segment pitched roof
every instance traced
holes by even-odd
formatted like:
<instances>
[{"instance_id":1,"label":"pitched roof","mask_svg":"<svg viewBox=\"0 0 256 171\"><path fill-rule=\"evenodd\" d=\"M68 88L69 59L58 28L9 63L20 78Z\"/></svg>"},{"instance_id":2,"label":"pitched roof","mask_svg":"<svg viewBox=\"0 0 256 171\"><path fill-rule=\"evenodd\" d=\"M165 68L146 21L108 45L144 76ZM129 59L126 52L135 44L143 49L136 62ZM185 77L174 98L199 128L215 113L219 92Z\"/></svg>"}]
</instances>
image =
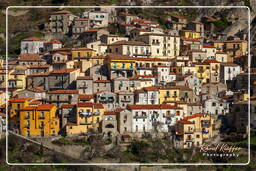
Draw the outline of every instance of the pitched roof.
<instances>
[{"instance_id":1,"label":"pitched roof","mask_svg":"<svg viewBox=\"0 0 256 171\"><path fill-rule=\"evenodd\" d=\"M179 107L166 104L153 104L151 105L128 105L127 108L133 110L148 109L182 109L180 108Z\"/></svg>"},{"instance_id":2,"label":"pitched roof","mask_svg":"<svg viewBox=\"0 0 256 171\"><path fill-rule=\"evenodd\" d=\"M86 103L79 103L77 104L79 108L80 107L89 107L97 109L104 109L103 105L98 103L84 102Z\"/></svg>"},{"instance_id":3,"label":"pitched roof","mask_svg":"<svg viewBox=\"0 0 256 171\"><path fill-rule=\"evenodd\" d=\"M91 93L90 95L86 94L79 94L79 99L82 100L90 100L94 98L94 97Z\"/></svg>"},{"instance_id":4,"label":"pitched roof","mask_svg":"<svg viewBox=\"0 0 256 171\"><path fill-rule=\"evenodd\" d=\"M19 61L44 61L38 54L34 53L23 53L25 54L20 54L18 60Z\"/></svg>"},{"instance_id":5,"label":"pitched roof","mask_svg":"<svg viewBox=\"0 0 256 171\"><path fill-rule=\"evenodd\" d=\"M220 62L214 59L207 59L202 62L206 63L220 63Z\"/></svg>"},{"instance_id":6,"label":"pitched roof","mask_svg":"<svg viewBox=\"0 0 256 171\"><path fill-rule=\"evenodd\" d=\"M61 105L61 108L73 108L77 105L73 104L65 104Z\"/></svg>"},{"instance_id":7,"label":"pitched roof","mask_svg":"<svg viewBox=\"0 0 256 171\"><path fill-rule=\"evenodd\" d=\"M39 38L35 37L29 37L27 38L21 40L23 41L43 41Z\"/></svg>"},{"instance_id":8,"label":"pitched roof","mask_svg":"<svg viewBox=\"0 0 256 171\"><path fill-rule=\"evenodd\" d=\"M68 68L70 69L66 69L56 70L53 71L49 74L59 74L70 73L74 71L79 70L74 68Z\"/></svg>"},{"instance_id":9,"label":"pitched roof","mask_svg":"<svg viewBox=\"0 0 256 171\"><path fill-rule=\"evenodd\" d=\"M78 75L77 80L93 80L93 77L91 76L79 76Z\"/></svg>"},{"instance_id":10,"label":"pitched roof","mask_svg":"<svg viewBox=\"0 0 256 171\"><path fill-rule=\"evenodd\" d=\"M193 124L193 123L187 120L183 119L181 120L180 120L177 122L184 124Z\"/></svg>"},{"instance_id":11,"label":"pitched roof","mask_svg":"<svg viewBox=\"0 0 256 171\"><path fill-rule=\"evenodd\" d=\"M70 11L66 10L58 10L60 11L56 11L51 13L52 15L63 14L72 14Z\"/></svg>"},{"instance_id":12,"label":"pitched roof","mask_svg":"<svg viewBox=\"0 0 256 171\"><path fill-rule=\"evenodd\" d=\"M37 106L37 110L50 110L56 105L50 104L44 104Z\"/></svg>"},{"instance_id":13,"label":"pitched roof","mask_svg":"<svg viewBox=\"0 0 256 171\"><path fill-rule=\"evenodd\" d=\"M150 46L150 45L140 41L129 41L121 40L123 41L118 41L111 44L109 45L129 45L144 46Z\"/></svg>"},{"instance_id":14,"label":"pitched roof","mask_svg":"<svg viewBox=\"0 0 256 171\"><path fill-rule=\"evenodd\" d=\"M9 99L9 102L17 103L22 102L29 101L33 99L31 98L20 98L16 99L13 98Z\"/></svg>"},{"instance_id":15,"label":"pitched roof","mask_svg":"<svg viewBox=\"0 0 256 171\"><path fill-rule=\"evenodd\" d=\"M47 92L47 94L78 94L78 90L55 90Z\"/></svg>"},{"instance_id":16,"label":"pitched roof","mask_svg":"<svg viewBox=\"0 0 256 171\"><path fill-rule=\"evenodd\" d=\"M216 48L212 45L203 45L203 48Z\"/></svg>"},{"instance_id":17,"label":"pitched roof","mask_svg":"<svg viewBox=\"0 0 256 171\"><path fill-rule=\"evenodd\" d=\"M45 44L63 44L58 40L52 40L50 41L43 43Z\"/></svg>"}]
</instances>

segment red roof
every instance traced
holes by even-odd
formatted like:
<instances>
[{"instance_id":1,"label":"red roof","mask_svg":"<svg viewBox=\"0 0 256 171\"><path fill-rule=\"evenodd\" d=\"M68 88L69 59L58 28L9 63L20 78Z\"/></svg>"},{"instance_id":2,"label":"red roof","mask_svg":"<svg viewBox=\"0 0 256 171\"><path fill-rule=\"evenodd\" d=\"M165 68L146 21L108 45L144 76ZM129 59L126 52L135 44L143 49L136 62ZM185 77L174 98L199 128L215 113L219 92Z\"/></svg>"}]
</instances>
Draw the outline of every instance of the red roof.
<instances>
[{"instance_id":1,"label":"red roof","mask_svg":"<svg viewBox=\"0 0 256 171\"><path fill-rule=\"evenodd\" d=\"M135 16L131 14L126 12L121 12L118 14L122 15L131 16Z\"/></svg>"},{"instance_id":2,"label":"red roof","mask_svg":"<svg viewBox=\"0 0 256 171\"><path fill-rule=\"evenodd\" d=\"M150 46L150 45L140 41L127 41L121 40L123 41L118 41L111 44L109 45L134 45L139 46L137 45L142 46Z\"/></svg>"},{"instance_id":3,"label":"red roof","mask_svg":"<svg viewBox=\"0 0 256 171\"><path fill-rule=\"evenodd\" d=\"M127 106L129 110L130 109L134 110L147 109L182 109L180 108L179 107L166 104L153 104L151 105L129 105Z\"/></svg>"},{"instance_id":4,"label":"red roof","mask_svg":"<svg viewBox=\"0 0 256 171\"><path fill-rule=\"evenodd\" d=\"M91 76L79 76L78 75L77 80L93 80L93 77Z\"/></svg>"},{"instance_id":5,"label":"red roof","mask_svg":"<svg viewBox=\"0 0 256 171\"><path fill-rule=\"evenodd\" d=\"M203 45L203 48L216 48L212 45Z\"/></svg>"},{"instance_id":6,"label":"red roof","mask_svg":"<svg viewBox=\"0 0 256 171\"><path fill-rule=\"evenodd\" d=\"M37 108L37 110L50 110L56 105L50 104L41 104L43 105L39 105Z\"/></svg>"},{"instance_id":7,"label":"red roof","mask_svg":"<svg viewBox=\"0 0 256 171\"><path fill-rule=\"evenodd\" d=\"M94 98L94 96L93 95L83 94L79 94L79 99L82 100L90 100Z\"/></svg>"},{"instance_id":8,"label":"red roof","mask_svg":"<svg viewBox=\"0 0 256 171\"><path fill-rule=\"evenodd\" d=\"M35 37L29 37L22 40L23 41L43 41L39 38Z\"/></svg>"},{"instance_id":9,"label":"red roof","mask_svg":"<svg viewBox=\"0 0 256 171\"><path fill-rule=\"evenodd\" d=\"M185 121L186 120L192 119L198 117L203 117L205 115L202 113L197 113L195 114L194 114L190 116L184 117Z\"/></svg>"},{"instance_id":10,"label":"red roof","mask_svg":"<svg viewBox=\"0 0 256 171\"><path fill-rule=\"evenodd\" d=\"M78 94L78 90L55 90L53 91L49 91L48 94Z\"/></svg>"},{"instance_id":11,"label":"red roof","mask_svg":"<svg viewBox=\"0 0 256 171\"><path fill-rule=\"evenodd\" d=\"M200 40L199 39L195 39L191 38L181 37L181 40L188 41L193 41L200 42Z\"/></svg>"},{"instance_id":12,"label":"red roof","mask_svg":"<svg viewBox=\"0 0 256 171\"><path fill-rule=\"evenodd\" d=\"M193 124L193 123L184 119L177 121L181 123L184 124Z\"/></svg>"},{"instance_id":13,"label":"red roof","mask_svg":"<svg viewBox=\"0 0 256 171\"><path fill-rule=\"evenodd\" d=\"M80 107L88 107L98 109L104 109L103 105L98 103L84 102L86 103L79 103L77 104L79 108Z\"/></svg>"},{"instance_id":14,"label":"red roof","mask_svg":"<svg viewBox=\"0 0 256 171\"><path fill-rule=\"evenodd\" d=\"M60 41L56 40L52 40L48 42L45 42L45 44L62 44Z\"/></svg>"},{"instance_id":15,"label":"red roof","mask_svg":"<svg viewBox=\"0 0 256 171\"><path fill-rule=\"evenodd\" d=\"M150 87L144 87L143 89L147 91L158 91L158 88L156 87L152 86Z\"/></svg>"},{"instance_id":16,"label":"red roof","mask_svg":"<svg viewBox=\"0 0 256 171\"><path fill-rule=\"evenodd\" d=\"M94 81L94 83L110 83L112 81L108 80L98 80Z\"/></svg>"},{"instance_id":17,"label":"red roof","mask_svg":"<svg viewBox=\"0 0 256 171\"><path fill-rule=\"evenodd\" d=\"M52 15L61 14L71 14L71 12L67 10L58 10L60 11L56 11L51 13Z\"/></svg>"},{"instance_id":18,"label":"red roof","mask_svg":"<svg viewBox=\"0 0 256 171\"><path fill-rule=\"evenodd\" d=\"M73 68L71 69L64 69L52 71L51 74L58 74L69 73L77 70L79 69L75 69Z\"/></svg>"},{"instance_id":19,"label":"red roof","mask_svg":"<svg viewBox=\"0 0 256 171\"><path fill-rule=\"evenodd\" d=\"M20 98L18 99L9 99L9 102L17 103L22 102L28 101L33 99L31 98Z\"/></svg>"},{"instance_id":20,"label":"red roof","mask_svg":"<svg viewBox=\"0 0 256 171\"><path fill-rule=\"evenodd\" d=\"M214 59L207 59L203 62L208 63L220 63L220 62Z\"/></svg>"},{"instance_id":21,"label":"red roof","mask_svg":"<svg viewBox=\"0 0 256 171\"><path fill-rule=\"evenodd\" d=\"M73 104L64 104L60 107L63 108L73 108L77 105Z\"/></svg>"},{"instance_id":22,"label":"red roof","mask_svg":"<svg viewBox=\"0 0 256 171\"><path fill-rule=\"evenodd\" d=\"M25 54L20 54L18 60L19 61L44 61L38 54L34 53L23 53Z\"/></svg>"}]
</instances>

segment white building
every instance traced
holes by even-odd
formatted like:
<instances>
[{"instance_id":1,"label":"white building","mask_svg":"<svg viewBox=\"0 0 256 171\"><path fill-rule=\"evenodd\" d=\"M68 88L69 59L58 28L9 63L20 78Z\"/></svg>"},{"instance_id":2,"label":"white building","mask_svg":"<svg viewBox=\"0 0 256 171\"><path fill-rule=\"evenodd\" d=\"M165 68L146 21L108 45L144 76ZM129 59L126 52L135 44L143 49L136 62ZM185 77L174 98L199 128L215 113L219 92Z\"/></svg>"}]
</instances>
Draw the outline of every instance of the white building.
<instances>
[{"instance_id":1,"label":"white building","mask_svg":"<svg viewBox=\"0 0 256 171\"><path fill-rule=\"evenodd\" d=\"M90 20L90 25L94 28L108 27L108 20L109 16L108 12L100 11L91 11L93 12L89 12L88 15L88 16Z\"/></svg>"},{"instance_id":2,"label":"white building","mask_svg":"<svg viewBox=\"0 0 256 171\"><path fill-rule=\"evenodd\" d=\"M120 41L113 43L109 45L108 46L108 51L109 53L125 55L140 57L148 57L150 54L150 45L147 44L143 42L135 41Z\"/></svg>"},{"instance_id":3,"label":"white building","mask_svg":"<svg viewBox=\"0 0 256 171\"><path fill-rule=\"evenodd\" d=\"M172 75L170 75L170 66L163 65L160 65L156 66L157 83L165 83L173 81L172 79Z\"/></svg>"},{"instance_id":4,"label":"white building","mask_svg":"<svg viewBox=\"0 0 256 171\"><path fill-rule=\"evenodd\" d=\"M88 48L90 48L96 51L96 55L102 55L106 53L107 51L107 44L103 43L100 41L93 41L95 42L87 43L86 46Z\"/></svg>"},{"instance_id":5,"label":"white building","mask_svg":"<svg viewBox=\"0 0 256 171\"><path fill-rule=\"evenodd\" d=\"M228 106L226 102L220 99L215 98L217 99L209 98L211 99L208 99L204 100L203 107L203 113L207 114L220 115L224 115L229 112Z\"/></svg>"},{"instance_id":6,"label":"white building","mask_svg":"<svg viewBox=\"0 0 256 171\"><path fill-rule=\"evenodd\" d=\"M144 42L150 45L151 47L151 55L152 57L156 57L167 58L167 57L172 58L179 55L180 47L180 37L176 36L169 35L158 33L149 33L151 34L147 34L139 35L137 39L138 40Z\"/></svg>"},{"instance_id":7,"label":"white building","mask_svg":"<svg viewBox=\"0 0 256 171\"><path fill-rule=\"evenodd\" d=\"M48 42L45 42L44 45L44 50L47 51L53 50L56 49L62 48L62 43L60 41L56 40L52 40Z\"/></svg>"},{"instance_id":8,"label":"white building","mask_svg":"<svg viewBox=\"0 0 256 171\"><path fill-rule=\"evenodd\" d=\"M128 41L129 39L128 37L124 37L112 34L109 35L105 34L101 36L100 37L101 42L107 44L107 45L120 41Z\"/></svg>"},{"instance_id":9,"label":"white building","mask_svg":"<svg viewBox=\"0 0 256 171\"><path fill-rule=\"evenodd\" d=\"M232 81L231 80L239 74L241 73L241 67L239 65L232 63L221 63L220 70L220 81L225 84L226 84L226 81L228 80Z\"/></svg>"},{"instance_id":10,"label":"white building","mask_svg":"<svg viewBox=\"0 0 256 171\"><path fill-rule=\"evenodd\" d=\"M38 53L43 51L44 45L43 40L39 39L41 38L31 37L27 37L29 38L26 38L22 40L21 41L21 54L28 53Z\"/></svg>"},{"instance_id":11,"label":"white building","mask_svg":"<svg viewBox=\"0 0 256 171\"><path fill-rule=\"evenodd\" d=\"M202 51L206 52L206 57L209 58L214 59L215 57L216 52L216 48L212 45L203 45L202 50Z\"/></svg>"},{"instance_id":12,"label":"white building","mask_svg":"<svg viewBox=\"0 0 256 171\"><path fill-rule=\"evenodd\" d=\"M169 130L169 126L175 125L176 121L181 120L182 116L180 114L182 110L181 108L175 106L164 104L156 104L154 105L128 105L127 108L131 113L132 117L132 127L131 132L133 133L137 133L152 132L157 130L159 132L168 132Z\"/></svg>"},{"instance_id":13,"label":"white building","mask_svg":"<svg viewBox=\"0 0 256 171\"><path fill-rule=\"evenodd\" d=\"M155 87L144 87L144 88L140 90L136 90L135 93L135 104L159 104L159 93L157 88Z\"/></svg>"}]
</instances>

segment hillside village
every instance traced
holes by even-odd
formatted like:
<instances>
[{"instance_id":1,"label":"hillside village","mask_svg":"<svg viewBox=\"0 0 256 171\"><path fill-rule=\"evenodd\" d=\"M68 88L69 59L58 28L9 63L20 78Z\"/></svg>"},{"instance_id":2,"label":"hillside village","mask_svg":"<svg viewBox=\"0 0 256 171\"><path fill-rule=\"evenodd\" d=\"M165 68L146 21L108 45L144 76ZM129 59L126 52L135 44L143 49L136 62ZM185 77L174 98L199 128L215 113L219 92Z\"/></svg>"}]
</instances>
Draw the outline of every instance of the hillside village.
<instances>
[{"instance_id":1,"label":"hillside village","mask_svg":"<svg viewBox=\"0 0 256 171\"><path fill-rule=\"evenodd\" d=\"M23 136L32 137L72 137L84 135L97 135L118 142L130 142L134 139L144 138L149 136L170 138L176 148L200 147L205 141L219 142L219 136L230 132L247 135L248 131L248 90L251 95L251 103L250 107L252 128L256 127L255 100L255 73L251 72L250 91L248 87L248 77L249 73L248 62L248 46L247 37L242 33L237 36L225 37L214 32L214 21L219 20L217 17L205 16L198 21L187 21L186 17L173 15L168 21L167 29L163 29L159 23L139 17L126 10L110 8L99 8L84 12L78 16L65 9L54 11L50 14L49 22L46 24L45 31L57 38L66 35L75 42L75 47L64 47L65 42L62 42L58 39L46 40L35 37L27 37L20 42L20 54L17 59L8 62L7 75L4 58L0 62L0 94L1 130L2 134L6 131L5 120L7 112L9 120L8 129ZM8 85L8 94L4 91ZM8 96L9 102L5 101Z\"/></svg>"}]
</instances>

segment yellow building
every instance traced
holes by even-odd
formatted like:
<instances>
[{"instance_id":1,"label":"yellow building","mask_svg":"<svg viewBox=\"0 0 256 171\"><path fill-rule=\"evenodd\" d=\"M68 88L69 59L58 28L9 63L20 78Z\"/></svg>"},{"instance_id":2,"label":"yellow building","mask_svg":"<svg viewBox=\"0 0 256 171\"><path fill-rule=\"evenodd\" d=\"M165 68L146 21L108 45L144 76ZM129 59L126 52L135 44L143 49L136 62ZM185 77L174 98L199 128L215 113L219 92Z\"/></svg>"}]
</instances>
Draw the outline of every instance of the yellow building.
<instances>
[{"instance_id":1,"label":"yellow building","mask_svg":"<svg viewBox=\"0 0 256 171\"><path fill-rule=\"evenodd\" d=\"M180 101L180 91L179 87L173 86L167 86L165 87L160 87L159 90L159 103L162 104L163 102L174 101Z\"/></svg>"},{"instance_id":2,"label":"yellow building","mask_svg":"<svg viewBox=\"0 0 256 171\"><path fill-rule=\"evenodd\" d=\"M59 123L59 119L56 114L57 108L55 105L51 104L42 104L44 105L32 106L28 106L20 110L20 133L21 135L32 136L43 136L41 137L48 136L57 136L59 131L60 126Z\"/></svg>"},{"instance_id":3,"label":"yellow building","mask_svg":"<svg viewBox=\"0 0 256 171\"><path fill-rule=\"evenodd\" d=\"M208 83L210 82L209 78L210 66L206 63L200 62L196 62L194 66L195 66L195 73L196 77L200 80L200 83Z\"/></svg>"},{"instance_id":4,"label":"yellow building","mask_svg":"<svg viewBox=\"0 0 256 171\"><path fill-rule=\"evenodd\" d=\"M19 117L20 113L20 109L22 109L28 106L29 106L29 102L33 99L31 98L20 98L18 99L9 99L9 118L10 122L14 124L18 124Z\"/></svg>"},{"instance_id":5,"label":"yellow building","mask_svg":"<svg viewBox=\"0 0 256 171\"><path fill-rule=\"evenodd\" d=\"M105 61L105 64L107 64L109 69L111 79L122 76L125 77L131 77L135 74L134 73L136 67L136 63L135 65L136 58L130 57L125 55L109 54L108 53L107 58Z\"/></svg>"},{"instance_id":6,"label":"yellow building","mask_svg":"<svg viewBox=\"0 0 256 171\"><path fill-rule=\"evenodd\" d=\"M8 83L9 81L9 87L7 88L13 88L19 90L17 91L25 89L26 85L26 78L25 74L14 72L12 72L9 77Z\"/></svg>"},{"instance_id":7,"label":"yellow building","mask_svg":"<svg viewBox=\"0 0 256 171\"><path fill-rule=\"evenodd\" d=\"M71 50L72 58L75 62L75 64L73 65L75 65L81 69L82 71L83 72L84 72L91 67L92 67L91 58L96 55L96 53L93 49L85 48L74 48Z\"/></svg>"},{"instance_id":8,"label":"yellow building","mask_svg":"<svg viewBox=\"0 0 256 171\"><path fill-rule=\"evenodd\" d=\"M190 116L185 117L182 120L178 121L175 127L176 133L175 143L176 147L187 148L194 147L192 146L197 146L197 147L202 145L204 140L213 137L215 133L215 120L213 116L209 115L205 115L201 113L197 113Z\"/></svg>"},{"instance_id":9,"label":"yellow building","mask_svg":"<svg viewBox=\"0 0 256 171\"><path fill-rule=\"evenodd\" d=\"M200 32L192 31L194 30L180 30L180 36L183 37L187 38L196 39L200 38Z\"/></svg>"},{"instance_id":10,"label":"yellow building","mask_svg":"<svg viewBox=\"0 0 256 171\"><path fill-rule=\"evenodd\" d=\"M220 80L220 62L214 59L208 59L203 62L209 65L209 75L207 79L210 79L208 80L212 83L218 83Z\"/></svg>"},{"instance_id":11,"label":"yellow building","mask_svg":"<svg viewBox=\"0 0 256 171\"><path fill-rule=\"evenodd\" d=\"M96 54L95 50L88 48L73 48L72 50L71 48L72 59L78 59L76 60L83 59L89 59L94 56L96 55Z\"/></svg>"},{"instance_id":12,"label":"yellow building","mask_svg":"<svg viewBox=\"0 0 256 171\"><path fill-rule=\"evenodd\" d=\"M81 134L86 133L91 130L98 130L99 132L100 127L100 123L102 120L105 110L102 104L87 102L85 103L79 103L77 104L77 108L76 123L68 123L66 126L66 135L77 135Z\"/></svg>"}]
</instances>

